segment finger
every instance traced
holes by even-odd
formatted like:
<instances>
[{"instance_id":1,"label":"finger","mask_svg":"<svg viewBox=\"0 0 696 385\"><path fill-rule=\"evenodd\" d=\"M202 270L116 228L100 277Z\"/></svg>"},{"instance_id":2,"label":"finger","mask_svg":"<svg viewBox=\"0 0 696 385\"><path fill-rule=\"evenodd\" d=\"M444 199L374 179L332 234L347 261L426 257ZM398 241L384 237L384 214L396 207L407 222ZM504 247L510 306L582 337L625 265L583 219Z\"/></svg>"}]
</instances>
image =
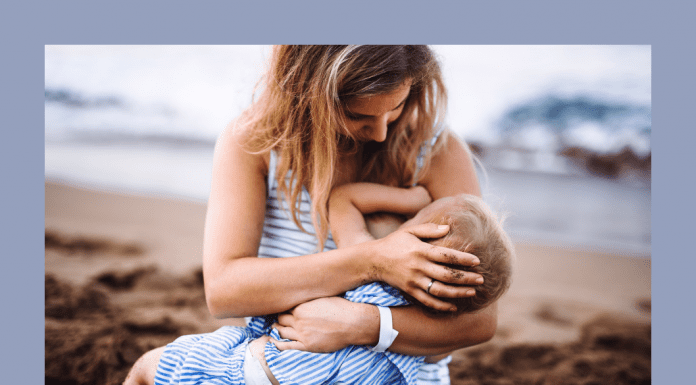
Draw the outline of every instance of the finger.
<instances>
[{"instance_id":1,"label":"finger","mask_svg":"<svg viewBox=\"0 0 696 385\"><path fill-rule=\"evenodd\" d=\"M456 311L456 306L452 304L437 298L433 296L428 294L423 290L416 289L409 293L410 295L422 304L433 309L442 311L447 312L452 312Z\"/></svg>"},{"instance_id":2,"label":"finger","mask_svg":"<svg viewBox=\"0 0 696 385\"><path fill-rule=\"evenodd\" d=\"M449 231L449 225L439 225L432 223L424 223L422 224L414 225L407 228L406 231L415 236L422 239L429 239L440 238L446 235Z\"/></svg>"},{"instance_id":3,"label":"finger","mask_svg":"<svg viewBox=\"0 0 696 385\"><path fill-rule=\"evenodd\" d=\"M293 328L280 325L276 323L277 324L273 324L273 327L277 330L279 335L284 339L294 340L298 340L298 336L297 332Z\"/></svg>"},{"instance_id":4,"label":"finger","mask_svg":"<svg viewBox=\"0 0 696 385\"><path fill-rule=\"evenodd\" d=\"M271 342L276 346L278 350L282 351L287 350L306 350L305 345L298 341L279 341L272 338L271 337Z\"/></svg>"},{"instance_id":5,"label":"finger","mask_svg":"<svg viewBox=\"0 0 696 385\"><path fill-rule=\"evenodd\" d=\"M475 295L476 293L475 289L465 286L456 286L448 285L442 282L435 280L428 291L426 285L426 293L432 296L440 298L453 298L451 299L471 297Z\"/></svg>"},{"instance_id":6,"label":"finger","mask_svg":"<svg viewBox=\"0 0 696 385\"><path fill-rule=\"evenodd\" d=\"M455 266L473 267L480 264L480 260L475 255L450 248L426 244L427 247L424 252L430 260L437 262Z\"/></svg>"},{"instance_id":7,"label":"finger","mask_svg":"<svg viewBox=\"0 0 696 385\"><path fill-rule=\"evenodd\" d=\"M476 286L484 283L484 279L483 276L477 273L468 271L461 270L448 266L444 266L437 264L432 264L424 269L424 274L429 277L446 284Z\"/></svg>"},{"instance_id":8,"label":"finger","mask_svg":"<svg viewBox=\"0 0 696 385\"><path fill-rule=\"evenodd\" d=\"M277 318L277 324L279 324L283 326L291 326L293 325L294 317L292 314L288 313L281 313Z\"/></svg>"}]
</instances>

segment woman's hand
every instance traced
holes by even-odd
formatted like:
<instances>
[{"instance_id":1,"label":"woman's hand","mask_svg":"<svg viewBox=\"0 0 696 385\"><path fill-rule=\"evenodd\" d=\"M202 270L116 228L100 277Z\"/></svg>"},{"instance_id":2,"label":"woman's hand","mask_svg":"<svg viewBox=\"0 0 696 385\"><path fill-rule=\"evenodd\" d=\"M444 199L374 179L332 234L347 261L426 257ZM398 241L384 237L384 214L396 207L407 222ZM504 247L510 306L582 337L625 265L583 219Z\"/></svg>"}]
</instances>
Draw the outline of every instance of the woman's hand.
<instances>
[{"instance_id":1,"label":"woman's hand","mask_svg":"<svg viewBox=\"0 0 696 385\"><path fill-rule=\"evenodd\" d=\"M382 281L405 292L426 306L443 311L456 311L454 305L438 298L461 298L475 295L475 288L468 285L478 285L483 283L483 277L476 273L456 269L450 266L475 266L479 264L478 258L471 254L448 248L435 246L422 241L421 239L441 238L449 232L449 226L427 223L402 228L384 238L370 243L371 250L367 253L372 257L372 272L371 281Z\"/></svg>"},{"instance_id":2,"label":"woman's hand","mask_svg":"<svg viewBox=\"0 0 696 385\"><path fill-rule=\"evenodd\" d=\"M279 350L300 350L318 353L334 352L348 346L366 344L378 339L379 326L379 314L376 306L354 303L339 297L329 297L312 300L299 305L287 312L279 315L277 323L273 325L278 331L281 337L292 341L273 341ZM375 331L376 329L377 334L369 335Z\"/></svg>"}]
</instances>

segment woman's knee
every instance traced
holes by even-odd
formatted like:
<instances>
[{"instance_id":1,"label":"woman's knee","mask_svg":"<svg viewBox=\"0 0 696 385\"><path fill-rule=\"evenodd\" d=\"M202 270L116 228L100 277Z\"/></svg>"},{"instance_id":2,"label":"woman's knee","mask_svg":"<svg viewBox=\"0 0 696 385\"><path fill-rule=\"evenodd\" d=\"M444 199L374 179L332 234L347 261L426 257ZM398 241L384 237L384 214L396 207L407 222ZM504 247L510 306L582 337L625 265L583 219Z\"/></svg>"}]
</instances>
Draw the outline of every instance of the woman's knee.
<instances>
[{"instance_id":1,"label":"woman's knee","mask_svg":"<svg viewBox=\"0 0 696 385\"><path fill-rule=\"evenodd\" d=\"M124 382L123 385L153 385L158 363L161 355L165 348L166 347L160 347L147 352L136 361Z\"/></svg>"}]
</instances>

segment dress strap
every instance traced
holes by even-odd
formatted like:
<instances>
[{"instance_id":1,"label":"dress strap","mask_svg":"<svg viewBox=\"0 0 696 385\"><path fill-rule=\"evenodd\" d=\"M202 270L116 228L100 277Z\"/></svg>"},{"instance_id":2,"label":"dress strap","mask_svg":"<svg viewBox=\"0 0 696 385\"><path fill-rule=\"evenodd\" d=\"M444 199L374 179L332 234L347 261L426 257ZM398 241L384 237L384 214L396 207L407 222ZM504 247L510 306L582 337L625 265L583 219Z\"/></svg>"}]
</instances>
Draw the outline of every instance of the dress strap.
<instances>
[{"instance_id":1,"label":"dress strap","mask_svg":"<svg viewBox=\"0 0 696 385\"><path fill-rule=\"evenodd\" d=\"M271 150L270 152L270 156L268 168L268 178L267 176L268 190L270 191L272 187L276 185L276 180L275 175L277 167L277 155L275 151Z\"/></svg>"},{"instance_id":2,"label":"dress strap","mask_svg":"<svg viewBox=\"0 0 696 385\"><path fill-rule=\"evenodd\" d=\"M420 152L417 158L416 170L414 175L418 176L418 174L422 168L424 163L424 158L428 149L433 147L445 129L445 124L440 124L437 128L432 138L429 143L424 143L421 147ZM414 180L413 186L417 186L417 180Z\"/></svg>"}]
</instances>

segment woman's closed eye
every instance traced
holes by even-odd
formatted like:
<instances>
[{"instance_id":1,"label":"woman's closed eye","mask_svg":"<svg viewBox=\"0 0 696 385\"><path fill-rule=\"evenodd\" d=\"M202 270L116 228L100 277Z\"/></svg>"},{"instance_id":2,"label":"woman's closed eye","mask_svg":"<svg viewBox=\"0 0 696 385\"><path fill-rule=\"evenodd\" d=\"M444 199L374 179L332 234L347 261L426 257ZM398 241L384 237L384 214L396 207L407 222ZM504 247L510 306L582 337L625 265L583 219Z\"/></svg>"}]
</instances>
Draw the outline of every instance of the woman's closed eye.
<instances>
[{"instance_id":1,"label":"woman's closed eye","mask_svg":"<svg viewBox=\"0 0 696 385\"><path fill-rule=\"evenodd\" d=\"M355 115L349 112L346 112L345 114L348 119L352 121L360 121L365 119L367 117L363 116Z\"/></svg>"}]
</instances>

